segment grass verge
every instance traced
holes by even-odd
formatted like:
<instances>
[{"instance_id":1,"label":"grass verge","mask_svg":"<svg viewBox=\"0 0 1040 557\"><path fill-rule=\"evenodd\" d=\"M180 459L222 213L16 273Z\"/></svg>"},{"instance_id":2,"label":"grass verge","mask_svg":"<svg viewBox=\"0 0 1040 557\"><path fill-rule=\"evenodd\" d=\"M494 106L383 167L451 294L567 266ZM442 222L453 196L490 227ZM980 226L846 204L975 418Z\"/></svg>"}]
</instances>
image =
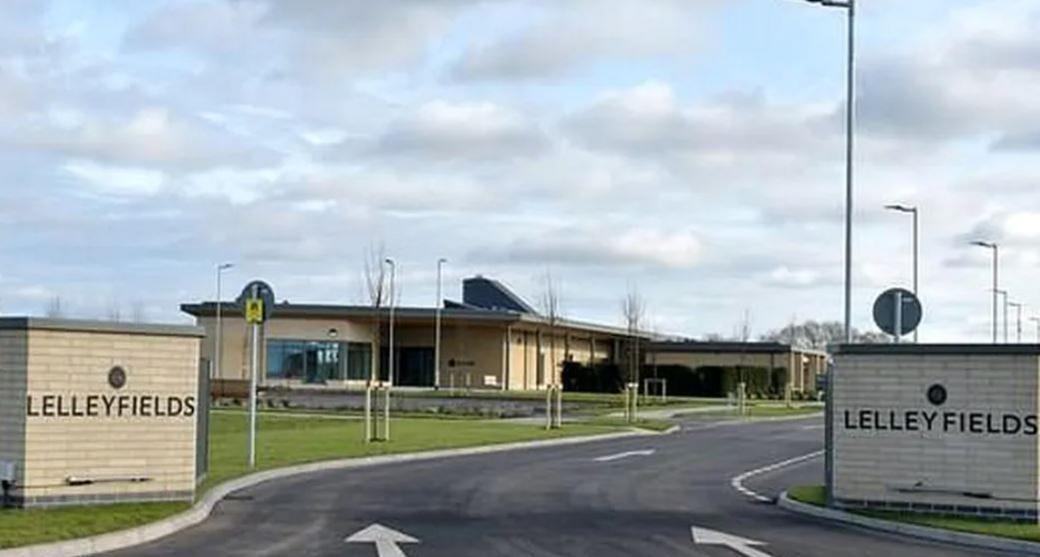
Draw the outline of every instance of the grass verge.
<instances>
[{"instance_id":1,"label":"grass verge","mask_svg":"<svg viewBox=\"0 0 1040 557\"><path fill-rule=\"evenodd\" d=\"M568 426L572 423L576 425L581 425L602 426L620 428L632 427L642 429L659 432L663 432L676 425L674 421L655 419L639 419L634 422L630 423L623 418L617 417L598 416L582 420L578 422L569 422Z\"/></svg>"},{"instance_id":2,"label":"grass verge","mask_svg":"<svg viewBox=\"0 0 1040 557\"><path fill-rule=\"evenodd\" d=\"M823 411L823 407L818 405L801 405L788 407L783 405L767 404L750 404L744 417L753 418L792 417L816 414ZM728 406L716 410L684 413L680 412L675 415L680 418L689 417L705 417L714 418L720 415L726 415L732 417L738 417L736 407Z\"/></svg>"},{"instance_id":3,"label":"grass verge","mask_svg":"<svg viewBox=\"0 0 1040 557\"><path fill-rule=\"evenodd\" d=\"M1040 525L1035 524L976 518L953 517L907 513L876 511L855 511L856 514L880 519L906 523L935 528L1034 542L1040 542ZM825 493L822 485L792 487L788 491L788 496L793 500L821 507L825 505Z\"/></svg>"},{"instance_id":4,"label":"grass verge","mask_svg":"<svg viewBox=\"0 0 1040 557\"><path fill-rule=\"evenodd\" d=\"M214 412L211 417L209 475L196 494L200 497L215 485L250 472L324 460L458 448L614 432L620 429L612 424L567 424L563 429L547 431L538 426L470 420L423 418L405 418L392 420L391 443L362 443L363 426L362 422L335 417L259 415L256 470L251 470L245 465L247 442L246 417L244 413ZM26 510L12 509L0 510L0 549L84 537L134 527L170 516L189 508L188 503L142 503Z\"/></svg>"}]
</instances>

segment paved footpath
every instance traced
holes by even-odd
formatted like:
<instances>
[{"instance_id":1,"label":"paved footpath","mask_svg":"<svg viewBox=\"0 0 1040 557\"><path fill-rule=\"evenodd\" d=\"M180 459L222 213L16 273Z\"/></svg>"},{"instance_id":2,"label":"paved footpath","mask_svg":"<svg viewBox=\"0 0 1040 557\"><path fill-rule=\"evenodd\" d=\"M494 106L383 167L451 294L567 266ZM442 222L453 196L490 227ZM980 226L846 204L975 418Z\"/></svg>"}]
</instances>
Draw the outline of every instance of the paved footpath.
<instances>
[{"instance_id":1,"label":"paved footpath","mask_svg":"<svg viewBox=\"0 0 1040 557\"><path fill-rule=\"evenodd\" d=\"M822 449L820 417L797 421L719 425L692 423L678 434L390 465L384 467L314 473L263 484L241 491L219 505L207 522L157 542L111 554L115 557L202 556L330 556L341 557L572 556L615 557L645 556L778 557L906 556L953 557L1009 554L972 550L815 521L754 500L730 486L731 479L742 472ZM810 459L800 465L747 480L747 488L772 497L787 482L819 482L820 459ZM700 544L690 534L697 527Z\"/></svg>"}]
</instances>

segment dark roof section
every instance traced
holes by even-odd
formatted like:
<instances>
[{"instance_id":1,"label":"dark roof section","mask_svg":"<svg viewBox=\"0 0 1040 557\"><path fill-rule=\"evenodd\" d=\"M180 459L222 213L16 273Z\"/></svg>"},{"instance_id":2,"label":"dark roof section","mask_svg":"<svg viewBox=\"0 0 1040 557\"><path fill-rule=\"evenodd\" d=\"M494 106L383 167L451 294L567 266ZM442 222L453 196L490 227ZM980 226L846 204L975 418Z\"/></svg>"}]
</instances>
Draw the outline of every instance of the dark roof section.
<instances>
[{"instance_id":1,"label":"dark roof section","mask_svg":"<svg viewBox=\"0 0 1040 557\"><path fill-rule=\"evenodd\" d=\"M806 353L815 353L823 355L824 352L794 348L790 345L777 342L752 342L718 341L702 342L694 341L656 342L650 343L648 349L653 352L672 353L743 353L747 354L774 353L788 353L794 351Z\"/></svg>"},{"instance_id":2,"label":"dark roof section","mask_svg":"<svg viewBox=\"0 0 1040 557\"><path fill-rule=\"evenodd\" d=\"M479 307L468 304L447 299L443 300L443 307L446 309L458 309L481 310L485 309Z\"/></svg>"},{"instance_id":3,"label":"dark roof section","mask_svg":"<svg viewBox=\"0 0 1040 557\"><path fill-rule=\"evenodd\" d=\"M278 303L272 310L271 319L284 318L346 319L388 319L389 307L374 308L370 306L357 306ZM454 319L482 321L507 325L522 323L527 323L545 326L547 322L542 316L509 311L472 308L456 304L460 307L447 306L441 313L443 319L449 322ZM557 327L579 329L591 332L614 336L632 336L622 328L565 319L558 319ZM433 321L436 314L436 308L396 307L395 316L399 321L427 319ZM195 317L215 317L217 304L213 302L181 304L182 311ZM242 318L242 309L234 302L224 302L221 306L222 315L231 318ZM637 335L645 339L653 338L653 334L642 331Z\"/></svg>"},{"instance_id":4,"label":"dark roof section","mask_svg":"<svg viewBox=\"0 0 1040 557\"><path fill-rule=\"evenodd\" d=\"M292 304L283 302L275 305L271 312L272 318L284 317L291 318L324 318L333 319L356 318L370 318L378 316L385 319L389 316L390 307L381 307L314 304ZM447 308L442 311L442 317L449 319L454 318L475 319L504 322L514 322L519 320L519 315L511 312L458 308ZM394 307L395 317L402 319L417 318L426 318L433 319L436 313L436 308ZM181 304L181 311L196 317L215 316L217 304L212 301L194 304ZM224 302L221 306L221 313L226 316L242 316L242 310L236 303Z\"/></svg>"},{"instance_id":5,"label":"dark roof section","mask_svg":"<svg viewBox=\"0 0 1040 557\"><path fill-rule=\"evenodd\" d=\"M832 347L833 353L837 355L880 355L903 356L935 355L956 356L1012 356L1017 355L1040 356L1040 345L1034 344L922 344L902 343L900 344L845 344Z\"/></svg>"},{"instance_id":6,"label":"dark roof section","mask_svg":"<svg viewBox=\"0 0 1040 557\"><path fill-rule=\"evenodd\" d=\"M463 304L491 310L502 310L530 314L538 314L535 310L521 298L501 283L495 280L479 276L463 279Z\"/></svg>"}]
</instances>

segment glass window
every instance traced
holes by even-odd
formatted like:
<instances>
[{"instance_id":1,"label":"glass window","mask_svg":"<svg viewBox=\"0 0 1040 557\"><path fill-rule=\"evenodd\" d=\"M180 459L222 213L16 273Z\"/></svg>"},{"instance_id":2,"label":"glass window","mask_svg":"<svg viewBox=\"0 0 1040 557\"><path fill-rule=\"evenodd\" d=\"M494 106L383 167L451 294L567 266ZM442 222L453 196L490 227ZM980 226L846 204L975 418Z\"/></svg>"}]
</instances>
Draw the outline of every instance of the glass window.
<instances>
[{"instance_id":1,"label":"glass window","mask_svg":"<svg viewBox=\"0 0 1040 557\"><path fill-rule=\"evenodd\" d=\"M347 379L354 380L366 380L370 378L372 362L372 345L369 343L347 343Z\"/></svg>"},{"instance_id":2,"label":"glass window","mask_svg":"<svg viewBox=\"0 0 1040 557\"><path fill-rule=\"evenodd\" d=\"M337 342L288 340L282 339L269 339L267 343L267 377L274 379L286 379L301 380L307 383L323 383L331 380L336 381L344 379L345 356L347 352L346 344Z\"/></svg>"}]
</instances>

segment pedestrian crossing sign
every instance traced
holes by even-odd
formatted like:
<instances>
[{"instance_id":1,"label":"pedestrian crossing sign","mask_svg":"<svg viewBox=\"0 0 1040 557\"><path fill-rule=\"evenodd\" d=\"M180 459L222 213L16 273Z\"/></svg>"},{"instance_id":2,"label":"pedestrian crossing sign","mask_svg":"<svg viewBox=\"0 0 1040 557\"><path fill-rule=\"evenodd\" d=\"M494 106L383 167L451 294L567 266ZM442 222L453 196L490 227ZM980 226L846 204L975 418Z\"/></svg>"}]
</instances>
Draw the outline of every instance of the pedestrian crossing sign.
<instances>
[{"instance_id":1,"label":"pedestrian crossing sign","mask_svg":"<svg viewBox=\"0 0 1040 557\"><path fill-rule=\"evenodd\" d=\"M262 299L248 299L246 302L245 314L247 323L262 323L264 318L264 303Z\"/></svg>"}]
</instances>

